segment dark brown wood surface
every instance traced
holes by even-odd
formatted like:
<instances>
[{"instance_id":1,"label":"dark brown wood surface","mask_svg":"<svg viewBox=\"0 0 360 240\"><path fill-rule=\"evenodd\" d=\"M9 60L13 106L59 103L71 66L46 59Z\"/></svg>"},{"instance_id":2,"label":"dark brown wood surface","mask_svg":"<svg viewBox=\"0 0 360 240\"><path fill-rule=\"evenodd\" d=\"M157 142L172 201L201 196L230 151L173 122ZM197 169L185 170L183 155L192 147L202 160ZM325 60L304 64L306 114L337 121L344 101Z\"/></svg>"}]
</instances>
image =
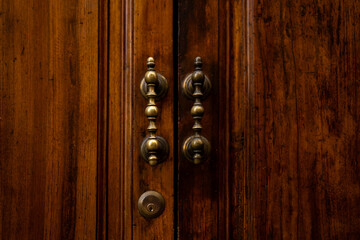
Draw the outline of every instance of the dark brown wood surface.
<instances>
[{"instance_id":1,"label":"dark brown wood surface","mask_svg":"<svg viewBox=\"0 0 360 240\"><path fill-rule=\"evenodd\" d=\"M359 117L360 101L358 93L359 89L360 53L360 2L323 0L313 1L304 0L300 1L258 1L249 5L247 11L254 22L248 25L249 37L253 43L248 46L250 54L248 64L252 64L247 81L253 83L250 107L254 110L251 122L254 128L254 155L252 159L254 165L252 182L254 231L251 235L258 239L360 239L360 203L359 134Z\"/></svg>"},{"instance_id":2,"label":"dark brown wood surface","mask_svg":"<svg viewBox=\"0 0 360 240\"><path fill-rule=\"evenodd\" d=\"M209 99L205 100L204 134L212 143L212 159L200 167L191 165L179 154L179 239L357 239L360 235L360 177L358 164L359 152L359 84L358 75L360 67L358 57L359 53L360 5L358 1L227 1L200 1L192 2L184 0L179 2L179 87L186 74L191 72L193 58L198 55L203 57L205 72L215 85ZM192 120L189 112L192 102L179 95L179 147L191 131Z\"/></svg>"},{"instance_id":3,"label":"dark brown wood surface","mask_svg":"<svg viewBox=\"0 0 360 240\"><path fill-rule=\"evenodd\" d=\"M247 186L249 169L248 162L244 161L250 154L250 149L244 148L245 140L249 136L251 127L247 121L247 93L243 76L246 69L246 59L244 54L247 41L244 25L247 19L246 2L220 0L216 1L206 0L193 1L181 0L178 6L178 55L179 67L178 92L179 136L178 143L179 147L178 194L178 216L179 239L241 239L246 231L250 217L249 194L245 190ZM202 121L203 129L202 134L211 142L211 157L201 165L196 166L187 161L181 153L182 144L187 137L193 134L192 128L193 122L190 112L193 102L187 99L182 93L181 85L186 75L194 71L193 62L196 55L203 58L203 70L213 84L210 96L202 102L206 111Z\"/></svg>"},{"instance_id":4,"label":"dark brown wood surface","mask_svg":"<svg viewBox=\"0 0 360 240\"><path fill-rule=\"evenodd\" d=\"M173 101L174 86L173 59L173 0L140 1L126 0L122 1L110 1L109 44L109 108L108 169L108 239L174 239L174 175L173 138L174 134ZM158 129L157 134L165 138L169 144L170 151L168 159L159 165L152 167L143 160L140 155L140 146L147 133L147 127L149 123L144 113L147 102L140 93L139 84L147 70L146 61L149 56L154 57L156 65L155 70L165 76L169 84L169 90L165 98L158 102L159 114L156 123ZM146 220L138 213L137 202L142 193L149 190L159 191L165 199L165 212L159 217L152 220Z\"/></svg>"},{"instance_id":5,"label":"dark brown wood surface","mask_svg":"<svg viewBox=\"0 0 360 240\"><path fill-rule=\"evenodd\" d=\"M134 111L133 154L133 191L132 195L133 199L133 239L168 239L170 240L174 238L174 157L173 153L174 147L174 116L173 112L174 107L173 100L174 89L173 56L173 0L161 0L149 1L145 0L143 1L134 1L134 41L134 73L133 77L134 93ZM157 102L159 113L156 123L158 130L156 134L166 139L169 145L169 158L164 162L155 166L151 166L142 159L140 155L140 146L144 138L148 134L147 129L149 122L144 113L145 108L148 101L144 99L140 93L139 88L140 82L147 70L146 64L146 60L149 56L154 57L156 65L155 70L161 74L167 79L169 86L169 90L165 98ZM166 208L161 216L152 220L146 220L139 213L137 207L137 202L141 194L149 190L154 190L162 194L165 200Z\"/></svg>"},{"instance_id":6,"label":"dark brown wood surface","mask_svg":"<svg viewBox=\"0 0 360 240\"><path fill-rule=\"evenodd\" d=\"M130 0L114 1L39 1L0 1L0 89L1 93L0 126L0 239L175 239L213 239L358 239L360 235L360 207L359 128L360 14L360 1L310 0L291 1L287 0L265 1L238 0L180 0L173 6L173 0L136 1ZM139 84L146 71L146 58L155 57L157 71L164 75L170 84L167 97L159 102L158 133L169 141L170 153L166 162L152 168L141 159L139 151L148 123L144 113L147 102L139 93ZM212 147L211 159L196 167L183 157L180 150L184 140L192 134L193 120L189 112L193 103L182 95L181 84L187 74L193 71L193 61L196 56L202 56L204 71L214 85L210 95L204 102L203 135L210 140ZM166 210L158 219L146 220L139 215L136 204L140 195L147 190L156 190L165 197ZM174 11L179 25L173 24Z\"/></svg>"},{"instance_id":7,"label":"dark brown wood surface","mask_svg":"<svg viewBox=\"0 0 360 240\"><path fill-rule=\"evenodd\" d=\"M219 191L224 193L219 184L220 176L218 171L222 165L219 153L219 143L221 140L219 137L219 111L220 107L219 90L219 31L219 12L218 1L203 0L193 1L181 0L178 6L178 66L178 93L179 134L178 141L179 151L178 174L178 213L179 239L224 239L218 235L223 223L222 212L220 214L220 198ZM212 84L212 88L211 93L207 99L202 102L205 109L205 113L202 122L203 129L202 134L211 142L211 156L205 163L198 165L194 165L183 157L181 150L183 142L190 136L194 134L192 128L194 122L190 113L193 102L185 97L182 93L181 85L185 77L190 73L194 71L194 58L198 56L202 57L203 63L203 70L210 80ZM221 128L221 132L225 130Z\"/></svg>"},{"instance_id":8,"label":"dark brown wood surface","mask_svg":"<svg viewBox=\"0 0 360 240\"><path fill-rule=\"evenodd\" d=\"M133 239L132 218L133 214L132 209L134 205L132 194L133 183L132 179L133 153L133 100L133 91L137 90L135 85L132 80L134 71L133 56L133 1L126 0L122 1L110 1L109 2L109 12L108 35L109 39L108 52L108 80L109 84L108 91L108 139L107 144L108 148L108 171L107 180L108 184L107 221L107 235L108 239Z\"/></svg>"},{"instance_id":9,"label":"dark brown wood surface","mask_svg":"<svg viewBox=\"0 0 360 240\"><path fill-rule=\"evenodd\" d=\"M0 239L96 239L96 203L97 193L96 189L97 161L98 73L98 1L92 0L70 1L44 1L31 0L27 1L0 1L0 87L1 100L0 119Z\"/></svg>"},{"instance_id":10,"label":"dark brown wood surface","mask_svg":"<svg viewBox=\"0 0 360 240\"><path fill-rule=\"evenodd\" d=\"M244 228L231 228L231 236L235 239L242 237L248 239L358 239L360 226L360 210L358 206L360 195L360 183L358 163L359 153L359 97L357 93L359 89L358 73L359 69L359 10L359 1L304 1L243 1L239 6L244 14L238 27L234 18L230 16L229 33L229 51L230 78L235 80L230 85L230 100L231 146L230 153L234 174L239 171L240 176L232 180L231 196L238 192L238 185L242 180L243 191L239 193L240 198L231 198L230 207L239 219L244 222ZM236 9L237 3L231 3L230 9ZM243 134L242 143L235 144ZM238 204L243 207L243 211L238 210ZM235 12L231 10L230 15L235 16Z\"/></svg>"}]
</instances>

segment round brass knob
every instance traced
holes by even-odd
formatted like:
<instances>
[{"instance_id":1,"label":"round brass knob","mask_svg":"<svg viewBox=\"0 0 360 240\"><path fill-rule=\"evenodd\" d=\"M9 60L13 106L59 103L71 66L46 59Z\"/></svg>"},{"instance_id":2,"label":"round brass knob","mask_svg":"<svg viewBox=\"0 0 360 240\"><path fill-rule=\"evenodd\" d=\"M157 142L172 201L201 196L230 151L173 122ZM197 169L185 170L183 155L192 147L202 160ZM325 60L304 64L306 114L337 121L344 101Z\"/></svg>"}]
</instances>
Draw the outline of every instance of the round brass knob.
<instances>
[{"instance_id":1,"label":"round brass knob","mask_svg":"<svg viewBox=\"0 0 360 240\"><path fill-rule=\"evenodd\" d=\"M146 72L144 77L141 81L140 86L140 91L143 97L147 99L149 99L148 93L149 89L149 84L151 84L155 85L156 101L158 101L162 99L166 96L168 89L168 83L165 77L159 73L157 73L154 69L155 65L154 58L150 57L147 60L148 71Z\"/></svg>"},{"instance_id":2,"label":"round brass knob","mask_svg":"<svg viewBox=\"0 0 360 240\"><path fill-rule=\"evenodd\" d=\"M138 201L138 209L140 214L145 218L150 219L155 218L161 215L165 208L165 201L161 194L155 191L147 191L141 195Z\"/></svg>"}]
</instances>

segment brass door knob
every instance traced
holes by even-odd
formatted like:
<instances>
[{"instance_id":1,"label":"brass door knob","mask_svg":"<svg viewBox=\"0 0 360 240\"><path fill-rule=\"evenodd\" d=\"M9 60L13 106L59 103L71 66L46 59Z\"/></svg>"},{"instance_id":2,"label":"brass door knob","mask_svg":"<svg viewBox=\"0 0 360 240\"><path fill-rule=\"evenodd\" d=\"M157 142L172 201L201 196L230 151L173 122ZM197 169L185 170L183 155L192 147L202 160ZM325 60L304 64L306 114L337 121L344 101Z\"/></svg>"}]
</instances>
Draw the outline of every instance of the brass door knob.
<instances>
[{"instance_id":1,"label":"brass door knob","mask_svg":"<svg viewBox=\"0 0 360 240\"><path fill-rule=\"evenodd\" d=\"M210 143L206 138L201 135L202 126L201 125L201 120L203 116L204 112L204 108L202 105L201 100L205 98L208 95L211 88L211 83L205 75L202 70L202 61L200 57L196 57L194 63L195 67L195 71L191 74L184 80L183 87L183 91L186 96L192 99L194 99L194 103L191 109L191 114L194 120L194 124L192 128L195 134L185 140L182 149L184 155L187 159L197 165L207 159L210 153Z\"/></svg>"},{"instance_id":2,"label":"brass door knob","mask_svg":"<svg viewBox=\"0 0 360 240\"><path fill-rule=\"evenodd\" d=\"M160 100L166 95L168 88L168 84L166 79L160 74L155 72L154 68L155 66L154 58L150 57L147 60L147 65L148 69L144 77L141 82L140 87L141 94L149 101L145 110L145 114L149 121L149 125L147 129L149 134L143 141L141 145L141 154L144 160L152 166L156 165L161 162L163 162L167 158L169 149L168 144L166 140L160 136L156 135L157 128L155 123L158 115L158 108L156 105L156 100Z\"/></svg>"}]
</instances>

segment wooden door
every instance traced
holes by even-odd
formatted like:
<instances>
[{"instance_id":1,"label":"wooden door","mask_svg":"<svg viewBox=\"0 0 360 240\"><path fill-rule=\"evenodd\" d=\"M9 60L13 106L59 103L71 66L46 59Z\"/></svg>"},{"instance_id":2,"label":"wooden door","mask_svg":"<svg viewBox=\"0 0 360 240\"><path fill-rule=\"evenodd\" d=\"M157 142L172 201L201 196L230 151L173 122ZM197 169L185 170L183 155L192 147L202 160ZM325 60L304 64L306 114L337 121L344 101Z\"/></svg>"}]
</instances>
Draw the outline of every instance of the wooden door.
<instances>
[{"instance_id":1,"label":"wooden door","mask_svg":"<svg viewBox=\"0 0 360 240\"><path fill-rule=\"evenodd\" d=\"M192 103L181 95L181 85L187 73L192 72L192 60L198 55L203 57L204 71L213 83L212 92L204 102L205 112L203 122L204 134L212 144L211 159L200 166L190 165L178 151L179 168L178 197L179 216L178 227L179 239L358 239L360 235L360 210L357 204L360 200L359 141L359 59L360 1L354 1L233 1L179 1L178 9L179 115L179 146L191 132L191 118L189 112Z\"/></svg>"},{"instance_id":2,"label":"wooden door","mask_svg":"<svg viewBox=\"0 0 360 240\"><path fill-rule=\"evenodd\" d=\"M98 52L99 8L98 1L86 0L39 1L35 0L23 1L4 1L0 2L0 74L1 103L0 116L0 239L96 239L97 213L97 176L98 114L100 98L98 94L99 82Z\"/></svg>"},{"instance_id":3,"label":"wooden door","mask_svg":"<svg viewBox=\"0 0 360 240\"><path fill-rule=\"evenodd\" d=\"M203 56L204 70L213 83L212 92L204 102L205 112L203 122L204 134L212 144L211 159L199 167L188 163L178 150L179 177L178 188L178 234L180 239L358 239L360 235L360 210L357 204L360 200L359 141L359 63L360 1L334 1L330 0L316 1L215 1L211 0L189 1L183 0L178 3L178 35L179 147L191 131L191 118L189 111L192 103L181 95L181 84L187 74L193 70L192 61L197 56Z\"/></svg>"},{"instance_id":4,"label":"wooden door","mask_svg":"<svg viewBox=\"0 0 360 240\"><path fill-rule=\"evenodd\" d=\"M242 239L358 239L360 235L360 214L359 121L360 105L359 101L360 1L310 0L291 1L287 0L264 1L240 0L144 0L18 1L2 0L0 4L0 74L1 98L0 121L0 239ZM147 70L146 59L151 56L155 58L155 70L167 79L170 88L164 98L156 102L159 109L156 134L165 138L169 146L169 153L165 162L152 167L141 158L140 145L146 136L149 122L144 113L148 101L140 94L139 85ZM183 157L182 144L193 132L194 121L190 113L194 101L186 98L182 87L185 77L194 71L194 58L202 56L202 70L212 83L211 93L202 101L205 111L202 121L202 134L211 144L211 156L201 164L195 165ZM140 195L149 190L159 191L165 200L165 210L158 218L146 219L139 214L137 203Z\"/></svg>"},{"instance_id":5,"label":"wooden door","mask_svg":"<svg viewBox=\"0 0 360 240\"><path fill-rule=\"evenodd\" d=\"M175 83L173 57L173 0L141 1L123 0L125 1L110 0L108 8L108 69L108 86L106 94L108 98L108 105L107 172L106 182L107 190L107 198L104 202L107 208L106 227L103 234L109 239L174 239L174 145L174 89ZM154 167L145 162L140 155L140 146L147 133L147 127L149 123L144 112L148 102L140 93L140 82L147 70L146 61L149 56L154 57L156 65L155 70L167 78L169 89L165 98L157 102L159 113L156 123L158 130L156 134L165 138L169 145L169 156L166 161ZM166 206L162 216L152 220L147 220L138 213L137 203L141 194L149 190L155 190L163 195Z\"/></svg>"}]
</instances>

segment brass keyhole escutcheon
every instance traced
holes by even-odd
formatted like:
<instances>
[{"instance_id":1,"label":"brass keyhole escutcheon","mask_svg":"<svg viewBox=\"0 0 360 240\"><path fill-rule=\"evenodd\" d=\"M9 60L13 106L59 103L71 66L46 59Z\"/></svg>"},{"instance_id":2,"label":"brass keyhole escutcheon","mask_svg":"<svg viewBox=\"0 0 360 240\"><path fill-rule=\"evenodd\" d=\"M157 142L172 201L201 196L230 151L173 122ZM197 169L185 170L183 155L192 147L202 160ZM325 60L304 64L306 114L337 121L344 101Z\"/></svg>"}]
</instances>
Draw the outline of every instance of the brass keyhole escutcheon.
<instances>
[{"instance_id":1,"label":"brass keyhole escutcheon","mask_svg":"<svg viewBox=\"0 0 360 240\"><path fill-rule=\"evenodd\" d=\"M155 218L161 215L165 208L165 201L161 194L155 191L147 191L141 195L138 201L138 208L139 212L144 218L149 219Z\"/></svg>"}]
</instances>

